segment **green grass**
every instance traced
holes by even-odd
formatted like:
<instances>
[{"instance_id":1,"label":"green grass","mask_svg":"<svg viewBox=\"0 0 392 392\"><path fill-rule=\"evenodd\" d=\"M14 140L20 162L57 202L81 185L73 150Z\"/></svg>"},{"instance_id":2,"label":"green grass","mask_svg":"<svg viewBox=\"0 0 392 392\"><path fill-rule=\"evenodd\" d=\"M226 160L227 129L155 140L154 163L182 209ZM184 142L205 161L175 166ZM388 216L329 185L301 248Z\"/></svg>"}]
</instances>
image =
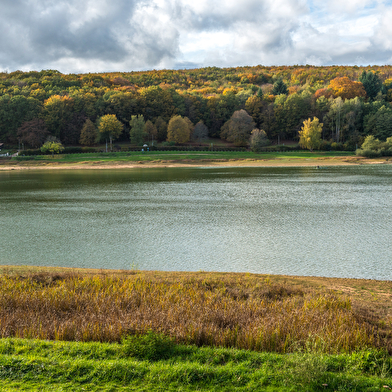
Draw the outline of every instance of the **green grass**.
<instances>
[{"instance_id":1,"label":"green grass","mask_svg":"<svg viewBox=\"0 0 392 392\"><path fill-rule=\"evenodd\" d=\"M94 153L70 154L57 155L53 158L49 155L43 155L28 157L21 157L13 158L13 160L27 160L70 163L98 161L107 162L124 162L143 161L148 162L152 161L169 160L179 161L186 160L198 160L237 159L306 159L325 157L354 156L354 152L348 152L342 151L336 152L309 152L305 151L281 152L267 152L263 153L243 152L211 152L207 151L195 152L177 151L179 152L167 151L153 151L149 152L126 152Z\"/></svg>"},{"instance_id":2,"label":"green grass","mask_svg":"<svg viewBox=\"0 0 392 392\"><path fill-rule=\"evenodd\" d=\"M220 348L174 345L164 359L159 360L159 356L149 360L138 355L137 358L130 356L126 344L138 344L134 340L122 344L66 342L17 339L2 339L0 343L0 387L2 391L30 390L43 391L290 391L374 391L387 390L392 384L392 362L390 357L380 351L366 351L350 354L330 355L302 352L287 355ZM149 343L144 339L141 344Z\"/></svg>"}]
</instances>

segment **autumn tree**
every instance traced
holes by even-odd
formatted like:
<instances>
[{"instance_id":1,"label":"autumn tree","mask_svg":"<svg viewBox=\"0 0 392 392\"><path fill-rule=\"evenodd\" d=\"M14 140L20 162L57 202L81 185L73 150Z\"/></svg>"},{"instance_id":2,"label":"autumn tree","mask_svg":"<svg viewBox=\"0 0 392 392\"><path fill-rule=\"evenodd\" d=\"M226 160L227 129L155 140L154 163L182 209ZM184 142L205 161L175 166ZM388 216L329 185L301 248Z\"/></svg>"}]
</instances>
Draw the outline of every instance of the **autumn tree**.
<instances>
[{"instance_id":1,"label":"autumn tree","mask_svg":"<svg viewBox=\"0 0 392 392\"><path fill-rule=\"evenodd\" d=\"M190 134L190 138L192 138L194 130L195 125L192 122L189 118L185 116L186 117L183 117L186 122L187 122Z\"/></svg>"},{"instance_id":2,"label":"autumn tree","mask_svg":"<svg viewBox=\"0 0 392 392\"><path fill-rule=\"evenodd\" d=\"M82 129L81 132L79 143L83 145L91 146L91 145L95 144L98 136L96 127L90 119L87 119L84 124Z\"/></svg>"},{"instance_id":3,"label":"autumn tree","mask_svg":"<svg viewBox=\"0 0 392 392\"><path fill-rule=\"evenodd\" d=\"M319 122L318 118L314 117L312 121L309 117L309 119L304 121L302 127L300 132L299 130L299 136L300 138L299 143L301 147L309 149L311 151L315 149L319 148L321 141L321 136L323 124Z\"/></svg>"},{"instance_id":4,"label":"autumn tree","mask_svg":"<svg viewBox=\"0 0 392 392\"><path fill-rule=\"evenodd\" d=\"M206 139L208 136L208 130L207 126L202 122L204 121L199 121L194 128L193 135L193 139L198 140Z\"/></svg>"},{"instance_id":5,"label":"autumn tree","mask_svg":"<svg viewBox=\"0 0 392 392\"><path fill-rule=\"evenodd\" d=\"M221 131L221 138L233 143L237 146L247 146L251 132L255 127L255 123L252 118L245 110L241 109L242 110L235 111L229 120L222 126Z\"/></svg>"},{"instance_id":6,"label":"autumn tree","mask_svg":"<svg viewBox=\"0 0 392 392\"><path fill-rule=\"evenodd\" d=\"M186 119L179 115L176 115L171 118L168 125L167 132L167 141L173 141L177 143L185 143L189 141L191 134L190 124Z\"/></svg>"},{"instance_id":7,"label":"autumn tree","mask_svg":"<svg viewBox=\"0 0 392 392\"><path fill-rule=\"evenodd\" d=\"M145 125L144 116L142 115L133 115L129 123L130 125L130 139L132 144L139 145L143 143L143 140L146 135L144 129L145 131Z\"/></svg>"},{"instance_id":8,"label":"autumn tree","mask_svg":"<svg viewBox=\"0 0 392 392\"><path fill-rule=\"evenodd\" d=\"M157 129L155 125L149 120L147 121L146 122L144 128L144 134L147 135L149 141L150 139L151 141L153 146L154 140L158 139L157 138Z\"/></svg>"},{"instance_id":9,"label":"autumn tree","mask_svg":"<svg viewBox=\"0 0 392 392\"><path fill-rule=\"evenodd\" d=\"M366 92L364 86L361 82L352 81L348 77L344 76L345 77L339 77L332 79L328 87L328 88L333 91L333 95L336 97L340 97L343 99L349 99L357 97L366 97Z\"/></svg>"},{"instance_id":10,"label":"autumn tree","mask_svg":"<svg viewBox=\"0 0 392 392\"><path fill-rule=\"evenodd\" d=\"M270 142L265 131L256 128L252 130L250 140L250 144L251 150L255 152L260 151L261 148L269 145L271 143Z\"/></svg>"},{"instance_id":11,"label":"autumn tree","mask_svg":"<svg viewBox=\"0 0 392 392\"><path fill-rule=\"evenodd\" d=\"M259 95L255 95L248 98L245 104L245 108L247 112L250 114L258 127L261 123L261 115L263 106L263 102ZM263 91L260 88L259 91ZM261 96L262 98L262 94L261 92Z\"/></svg>"},{"instance_id":12,"label":"autumn tree","mask_svg":"<svg viewBox=\"0 0 392 392\"><path fill-rule=\"evenodd\" d=\"M49 135L49 133L46 127L45 122L41 119L36 119L24 122L17 130L17 136L20 142L26 143L32 147L37 148L41 146Z\"/></svg>"},{"instance_id":13,"label":"autumn tree","mask_svg":"<svg viewBox=\"0 0 392 392\"><path fill-rule=\"evenodd\" d=\"M110 150L112 150L112 141L118 138L121 134L123 130L123 124L118 120L116 116L112 114L102 116L99 120L98 125L98 130L101 135L106 138L109 138L110 142Z\"/></svg>"}]
</instances>

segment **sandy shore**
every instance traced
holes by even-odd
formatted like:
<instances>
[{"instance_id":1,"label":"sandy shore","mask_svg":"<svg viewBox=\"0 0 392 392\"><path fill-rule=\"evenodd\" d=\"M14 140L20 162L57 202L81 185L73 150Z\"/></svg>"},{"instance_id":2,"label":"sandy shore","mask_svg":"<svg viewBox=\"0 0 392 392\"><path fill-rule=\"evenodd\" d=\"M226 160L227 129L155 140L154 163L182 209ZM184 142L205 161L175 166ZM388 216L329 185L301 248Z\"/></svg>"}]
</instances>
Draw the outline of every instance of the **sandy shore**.
<instances>
[{"instance_id":1,"label":"sandy shore","mask_svg":"<svg viewBox=\"0 0 392 392\"><path fill-rule=\"evenodd\" d=\"M212 160L208 159L192 160L167 160L145 161L131 161L127 162L121 161L113 161L109 162L101 161L85 161L74 163L48 162L8 162L0 163L0 171L21 170L47 170L60 169L64 170L79 169L129 169L152 168L202 167L302 167L317 166L321 167L336 166L347 166L369 164L391 164L392 162L385 158L370 159L354 156L338 156L334 157L298 158L251 159L253 158L241 159L218 159Z\"/></svg>"}]
</instances>

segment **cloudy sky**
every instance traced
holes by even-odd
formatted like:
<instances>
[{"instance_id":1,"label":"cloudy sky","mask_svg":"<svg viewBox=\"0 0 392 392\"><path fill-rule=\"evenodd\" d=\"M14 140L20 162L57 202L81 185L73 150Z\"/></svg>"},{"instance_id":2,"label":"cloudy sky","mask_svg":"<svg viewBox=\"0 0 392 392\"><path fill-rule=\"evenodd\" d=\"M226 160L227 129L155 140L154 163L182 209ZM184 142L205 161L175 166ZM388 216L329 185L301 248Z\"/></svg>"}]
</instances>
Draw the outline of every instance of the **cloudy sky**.
<instances>
[{"instance_id":1,"label":"cloudy sky","mask_svg":"<svg viewBox=\"0 0 392 392\"><path fill-rule=\"evenodd\" d=\"M0 0L0 71L56 69L64 73L144 70L166 68L191 68L207 66L272 65L306 64L323 65L341 64L345 65L392 64L392 0L144 0Z\"/></svg>"}]
</instances>

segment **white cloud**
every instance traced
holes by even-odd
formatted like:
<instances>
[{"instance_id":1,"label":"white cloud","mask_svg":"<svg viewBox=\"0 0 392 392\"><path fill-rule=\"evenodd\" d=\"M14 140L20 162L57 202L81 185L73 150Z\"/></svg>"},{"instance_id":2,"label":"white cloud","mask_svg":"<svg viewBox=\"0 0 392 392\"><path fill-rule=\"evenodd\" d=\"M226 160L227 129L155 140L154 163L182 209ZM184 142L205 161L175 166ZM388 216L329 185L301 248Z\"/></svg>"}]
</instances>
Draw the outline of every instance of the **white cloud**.
<instances>
[{"instance_id":1,"label":"white cloud","mask_svg":"<svg viewBox=\"0 0 392 392\"><path fill-rule=\"evenodd\" d=\"M210 65L227 66L264 64L268 65L312 63L317 65L330 64L382 64L392 61L392 6L390 0L242 0L217 0L212 2L205 0L155 0L147 2L143 0L60 0L3 0L0 18L0 69L39 69L56 68L63 72L93 72L109 70L127 71L144 69Z\"/></svg>"}]
</instances>

